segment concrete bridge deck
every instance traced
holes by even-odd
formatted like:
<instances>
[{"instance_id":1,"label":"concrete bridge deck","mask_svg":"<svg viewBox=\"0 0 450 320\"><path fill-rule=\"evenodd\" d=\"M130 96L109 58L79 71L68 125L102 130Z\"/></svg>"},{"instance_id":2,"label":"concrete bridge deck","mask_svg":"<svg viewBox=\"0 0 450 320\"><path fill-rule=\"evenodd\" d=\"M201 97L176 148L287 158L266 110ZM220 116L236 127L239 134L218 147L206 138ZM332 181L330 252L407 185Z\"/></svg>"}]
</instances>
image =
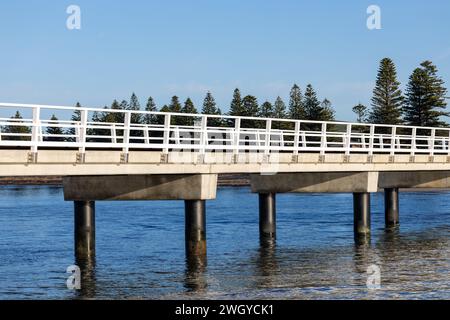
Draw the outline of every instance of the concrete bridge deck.
<instances>
[{"instance_id":1,"label":"concrete bridge deck","mask_svg":"<svg viewBox=\"0 0 450 320\"><path fill-rule=\"evenodd\" d=\"M393 156L388 154L374 154L370 156L363 154L356 154L346 155L342 153L334 153L321 155L317 153L301 153L294 155L287 153L272 154L267 158L263 153L243 153L235 156L231 153L224 153L218 152L201 154L197 152L170 152L166 154L156 151L129 151L127 162L123 161L122 151L112 150L85 150L83 163L77 161L79 154L77 150L40 150L34 160L30 161L29 151L17 149L0 149L0 176L22 176L57 175L61 176L80 175L114 175L171 174L209 174L232 173L259 173L263 174L297 172L363 172L370 171L374 172L389 171L435 171L450 170L450 155L417 155L397 154ZM167 160L161 160L167 154Z\"/></svg>"}]
</instances>

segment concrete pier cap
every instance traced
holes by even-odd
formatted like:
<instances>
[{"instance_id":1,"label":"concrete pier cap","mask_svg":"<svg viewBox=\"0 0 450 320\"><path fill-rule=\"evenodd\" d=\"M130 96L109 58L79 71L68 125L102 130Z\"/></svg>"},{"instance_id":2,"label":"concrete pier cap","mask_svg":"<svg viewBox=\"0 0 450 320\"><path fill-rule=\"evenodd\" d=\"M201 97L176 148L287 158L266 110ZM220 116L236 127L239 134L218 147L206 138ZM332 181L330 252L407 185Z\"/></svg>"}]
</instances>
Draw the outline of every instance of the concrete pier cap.
<instances>
[{"instance_id":1,"label":"concrete pier cap","mask_svg":"<svg viewBox=\"0 0 450 320\"><path fill-rule=\"evenodd\" d=\"M450 188L450 171L387 171L385 172L380 172L379 181L379 187L382 188Z\"/></svg>"},{"instance_id":2,"label":"concrete pier cap","mask_svg":"<svg viewBox=\"0 0 450 320\"><path fill-rule=\"evenodd\" d=\"M65 201L109 200L207 200L216 198L217 180L217 174L163 174L159 175L121 175L99 176L68 176L63 178L64 195Z\"/></svg>"},{"instance_id":3,"label":"concrete pier cap","mask_svg":"<svg viewBox=\"0 0 450 320\"><path fill-rule=\"evenodd\" d=\"M251 190L255 193L323 193L350 193L377 192L378 188L378 172L301 172L297 173L283 173L272 175L251 174Z\"/></svg>"}]
</instances>

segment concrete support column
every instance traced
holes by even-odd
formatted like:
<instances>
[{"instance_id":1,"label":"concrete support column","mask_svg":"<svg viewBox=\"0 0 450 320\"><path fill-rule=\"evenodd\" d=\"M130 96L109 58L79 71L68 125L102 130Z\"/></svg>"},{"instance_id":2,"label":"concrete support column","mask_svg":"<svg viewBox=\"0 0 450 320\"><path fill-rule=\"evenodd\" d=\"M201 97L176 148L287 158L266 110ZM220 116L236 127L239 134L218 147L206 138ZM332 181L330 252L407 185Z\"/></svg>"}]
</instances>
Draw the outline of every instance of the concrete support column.
<instances>
[{"instance_id":1,"label":"concrete support column","mask_svg":"<svg viewBox=\"0 0 450 320\"><path fill-rule=\"evenodd\" d=\"M185 200L185 237L186 255L188 259L196 257L206 257L207 252L206 243L206 219L205 200Z\"/></svg>"},{"instance_id":2,"label":"concrete support column","mask_svg":"<svg viewBox=\"0 0 450 320\"><path fill-rule=\"evenodd\" d=\"M399 223L399 203L398 188L385 188L384 190L385 202L385 219L386 227L394 227L398 225Z\"/></svg>"},{"instance_id":3,"label":"concrete support column","mask_svg":"<svg viewBox=\"0 0 450 320\"><path fill-rule=\"evenodd\" d=\"M259 229L261 238L275 238L276 232L276 193L259 193Z\"/></svg>"},{"instance_id":4,"label":"concrete support column","mask_svg":"<svg viewBox=\"0 0 450 320\"><path fill-rule=\"evenodd\" d=\"M95 254L95 201L74 201L74 222L75 226L74 230L75 246L75 254L77 258L81 259L93 257Z\"/></svg>"},{"instance_id":5,"label":"concrete support column","mask_svg":"<svg viewBox=\"0 0 450 320\"><path fill-rule=\"evenodd\" d=\"M357 236L370 234L370 193L366 192L359 192L357 193L353 193L354 218L354 229L355 237Z\"/></svg>"}]
</instances>

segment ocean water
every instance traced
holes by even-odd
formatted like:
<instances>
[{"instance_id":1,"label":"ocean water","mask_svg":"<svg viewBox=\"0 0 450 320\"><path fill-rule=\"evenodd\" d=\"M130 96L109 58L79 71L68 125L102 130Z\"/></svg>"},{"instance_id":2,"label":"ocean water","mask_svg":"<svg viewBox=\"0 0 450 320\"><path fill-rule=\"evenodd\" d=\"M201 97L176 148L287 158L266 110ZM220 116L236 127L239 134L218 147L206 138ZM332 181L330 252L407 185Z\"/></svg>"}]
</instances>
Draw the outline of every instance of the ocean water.
<instances>
[{"instance_id":1,"label":"ocean water","mask_svg":"<svg viewBox=\"0 0 450 320\"><path fill-rule=\"evenodd\" d=\"M73 203L63 201L62 188L45 186L1 186L0 191L0 299L450 299L450 192L405 192L400 194L400 229L384 230L383 193L372 194L372 234L370 243L356 245L353 236L352 194L277 194L277 239L273 242L260 242L258 231L258 197L245 187L219 187L217 199L207 202L207 237L208 255L206 265L186 262L184 250L184 201L96 202L96 259L79 263L82 271L81 290L71 290L66 287L67 267L75 263L73 252ZM379 272L380 285L374 288L367 286L367 281L374 278L373 267Z\"/></svg>"}]
</instances>

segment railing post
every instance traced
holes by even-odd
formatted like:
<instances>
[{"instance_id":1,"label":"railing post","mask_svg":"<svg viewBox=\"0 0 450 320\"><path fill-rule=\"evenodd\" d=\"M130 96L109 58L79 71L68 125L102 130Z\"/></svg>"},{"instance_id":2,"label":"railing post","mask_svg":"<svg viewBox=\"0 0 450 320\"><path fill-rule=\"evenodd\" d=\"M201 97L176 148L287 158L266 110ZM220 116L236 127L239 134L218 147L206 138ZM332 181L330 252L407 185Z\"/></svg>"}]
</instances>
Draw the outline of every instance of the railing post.
<instances>
[{"instance_id":1,"label":"railing post","mask_svg":"<svg viewBox=\"0 0 450 320\"><path fill-rule=\"evenodd\" d=\"M266 130L265 137L264 152L264 156L267 157L269 156L270 152L271 135L272 121L271 119L267 119L266 122Z\"/></svg>"},{"instance_id":2,"label":"railing post","mask_svg":"<svg viewBox=\"0 0 450 320\"><path fill-rule=\"evenodd\" d=\"M78 130L76 140L79 145L79 150L77 156L77 163L84 163L85 161L85 154L87 135L87 127L88 111L83 109L84 110L80 110L80 122L77 126Z\"/></svg>"},{"instance_id":3,"label":"railing post","mask_svg":"<svg viewBox=\"0 0 450 320\"><path fill-rule=\"evenodd\" d=\"M294 152L293 152L295 156L297 156L299 152L299 144L300 126L301 122L300 121L296 121L295 123L294 134Z\"/></svg>"},{"instance_id":4,"label":"railing post","mask_svg":"<svg viewBox=\"0 0 450 320\"><path fill-rule=\"evenodd\" d=\"M325 154L325 150L327 146L327 136L326 138L327 130L327 123L322 123L321 130L321 146L320 155L324 155Z\"/></svg>"},{"instance_id":5,"label":"railing post","mask_svg":"<svg viewBox=\"0 0 450 320\"><path fill-rule=\"evenodd\" d=\"M450 131L449 129L449 134L447 144L447 150L449 151L448 155L450 155Z\"/></svg>"},{"instance_id":6,"label":"railing post","mask_svg":"<svg viewBox=\"0 0 450 320\"><path fill-rule=\"evenodd\" d=\"M371 125L370 128L369 146L369 156L373 156L374 143L375 133L375 126L373 125Z\"/></svg>"},{"instance_id":7,"label":"railing post","mask_svg":"<svg viewBox=\"0 0 450 320\"><path fill-rule=\"evenodd\" d=\"M170 139L170 130L171 118L171 114L165 114L164 116L164 120L163 139L163 151L161 157L161 162L165 162L164 163L168 162L169 145Z\"/></svg>"},{"instance_id":8,"label":"railing post","mask_svg":"<svg viewBox=\"0 0 450 320\"><path fill-rule=\"evenodd\" d=\"M116 127L114 122L111 127L111 131L112 143L115 144L117 143L116 131Z\"/></svg>"},{"instance_id":9,"label":"railing post","mask_svg":"<svg viewBox=\"0 0 450 320\"><path fill-rule=\"evenodd\" d=\"M121 161L122 163L126 163L128 162L129 154L130 132L131 120L131 112L129 111L125 113L124 121L123 144L123 150L121 156Z\"/></svg>"},{"instance_id":10,"label":"railing post","mask_svg":"<svg viewBox=\"0 0 450 320\"><path fill-rule=\"evenodd\" d=\"M203 163L205 159L206 147L208 143L207 121L207 116L203 115L201 118L201 125L200 140L199 153L198 162Z\"/></svg>"},{"instance_id":11,"label":"railing post","mask_svg":"<svg viewBox=\"0 0 450 320\"><path fill-rule=\"evenodd\" d=\"M347 124L346 127L346 132L345 149L345 155L350 155L351 143L351 142L352 124Z\"/></svg>"},{"instance_id":12,"label":"railing post","mask_svg":"<svg viewBox=\"0 0 450 320\"><path fill-rule=\"evenodd\" d=\"M234 138L233 141L233 161L237 163L239 151L240 136L241 120L240 118L239 118L235 118Z\"/></svg>"},{"instance_id":13,"label":"railing post","mask_svg":"<svg viewBox=\"0 0 450 320\"><path fill-rule=\"evenodd\" d=\"M435 137L436 129L431 129L431 134L429 142L429 146L430 156L432 156L434 155L435 141Z\"/></svg>"},{"instance_id":14,"label":"railing post","mask_svg":"<svg viewBox=\"0 0 450 320\"><path fill-rule=\"evenodd\" d=\"M391 139L391 149L390 154L392 157L395 153L395 149L396 127L394 126L392 126Z\"/></svg>"},{"instance_id":15,"label":"railing post","mask_svg":"<svg viewBox=\"0 0 450 320\"><path fill-rule=\"evenodd\" d=\"M33 163L37 162L37 156L38 146L40 139L41 133L40 112L40 107L36 106L34 106L32 112L32 117L33 115L32 124L32 130L31 143L32 143L31 147L31 151L29 155L28 161Z\"/></svg>"},{"instance_id":16,"label":"railing post","mask_svg":"<svg viewBox=\"0 0 450 320\"><path fill-rule=\"evenodd\" d=\"M150 143L149 130L148 126L145 126L144 133L144 138L145 144L149 144Z\"/></svg>"},{"instance_id":17,"label":"railing post","mask_svg":"<svg viewBox=\"0 0 450 320\"><path fill-rule=\"evenodd\" d=\"M412 130L412 135L411 140L412 138L411 145L411 156L414 156L415 155L416 145L417 127L416 129L415 126Z\"/></svg>"}]
</instances>

